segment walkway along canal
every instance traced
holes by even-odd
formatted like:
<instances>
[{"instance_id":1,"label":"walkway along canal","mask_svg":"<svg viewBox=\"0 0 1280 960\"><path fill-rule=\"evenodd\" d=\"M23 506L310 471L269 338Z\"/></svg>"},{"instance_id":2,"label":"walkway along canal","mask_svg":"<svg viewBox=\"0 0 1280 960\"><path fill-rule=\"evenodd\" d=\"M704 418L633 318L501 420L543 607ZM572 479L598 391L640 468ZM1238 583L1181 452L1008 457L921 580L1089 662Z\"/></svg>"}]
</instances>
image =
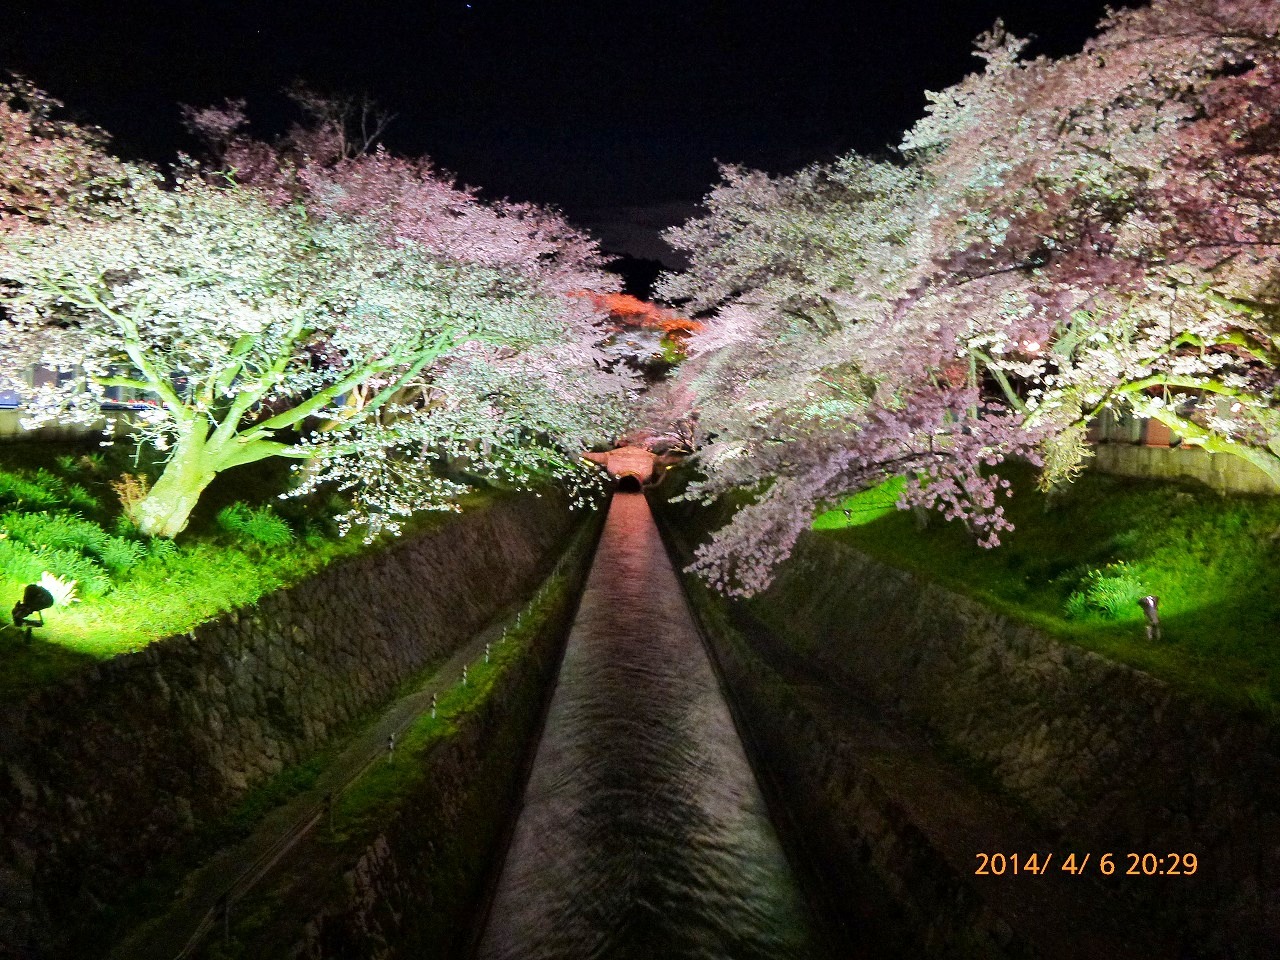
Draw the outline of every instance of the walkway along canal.
<instances>
[{"instance_id":1,"label":"walkway along canal","mask_svg":"<svg viewBox=\"0 0 1280 960\"><path fill-rule=\"evenodd\" d=\"M720 958L740 960L824 957L820 934L769 819L762 796L643 495L618 492L614 499L572 631L509 851L500 876L478 952L482 960L575 960L579 958Z\"/></svg>"}]
</instances>

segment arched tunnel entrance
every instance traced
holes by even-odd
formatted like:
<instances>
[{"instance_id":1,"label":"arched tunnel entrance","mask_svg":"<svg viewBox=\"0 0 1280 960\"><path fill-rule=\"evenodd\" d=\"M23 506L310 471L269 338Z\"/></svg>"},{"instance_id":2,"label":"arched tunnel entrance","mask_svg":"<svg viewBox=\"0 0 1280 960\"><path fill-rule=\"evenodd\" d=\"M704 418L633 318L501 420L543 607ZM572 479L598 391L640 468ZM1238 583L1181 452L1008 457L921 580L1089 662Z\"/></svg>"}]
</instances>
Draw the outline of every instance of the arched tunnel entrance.
<instances>
[{"instance_id":1,"label":"arched tunnel entrance","mask_svg":"<svg viewBox=\"0 0 1280 960\"><path fill-rule=\"evenodd\" d=\"M615 481L615 490L622 492L640 492L644 486L658 483L679 458L671 455L657 455L645 448L633 445L627 445L605 452L586 452L584 458L604 468Z\"/></svg>"}]
</instances>

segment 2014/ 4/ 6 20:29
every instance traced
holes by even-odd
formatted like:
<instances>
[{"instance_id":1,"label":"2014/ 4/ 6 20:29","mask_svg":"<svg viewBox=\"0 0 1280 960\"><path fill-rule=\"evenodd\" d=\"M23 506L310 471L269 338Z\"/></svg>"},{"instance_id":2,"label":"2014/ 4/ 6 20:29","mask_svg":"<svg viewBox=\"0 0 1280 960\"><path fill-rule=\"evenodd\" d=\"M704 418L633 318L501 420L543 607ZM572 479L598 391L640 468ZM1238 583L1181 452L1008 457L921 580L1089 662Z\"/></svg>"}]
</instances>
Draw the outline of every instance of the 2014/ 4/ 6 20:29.
<instances>
[{"instance_id":1,"label":"2014/ 4/ 6 20:29","mask_svg":"<svg viewBox=\"0 0 1280 960\"><path fill-rule=\"evenodd\" d=\"M1127 862L1123 875L1150 876L1191 876L1198 870L1198 859L1195 853L1173 853L1163 854L1130 852L1122 854L1105 853L1096 857L1091 853L1078 854L1074 852L1059 860L1053 853L1032 853L1027 855L979 852L975 856L978 862L974 875L993 876L1018 875L1043 875L1056 867L1059 871L1073 875L1085 873L1092 864L1100 875L1109 876L1117 871L1117 856Z\"/></svg>"}]
</instances>

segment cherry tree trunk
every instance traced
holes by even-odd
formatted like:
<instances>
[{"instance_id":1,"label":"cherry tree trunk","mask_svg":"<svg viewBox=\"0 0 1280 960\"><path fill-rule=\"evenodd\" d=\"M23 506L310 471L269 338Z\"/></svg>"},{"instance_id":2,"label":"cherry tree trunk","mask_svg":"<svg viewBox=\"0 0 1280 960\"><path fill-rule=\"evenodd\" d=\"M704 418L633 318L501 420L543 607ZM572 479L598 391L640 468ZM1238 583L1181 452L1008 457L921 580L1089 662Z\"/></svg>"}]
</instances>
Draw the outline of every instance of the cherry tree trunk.
<instances>
[{"instance_id":1,"label":"cherry tree trunk","mask_svg":"<svg viewBox=\"0 0 1280 960\"><path fill-rule=\"evenodd\" d=\"M132 507L129 514L141 532L149 536L174 537L186 527L192 512L204 491L218 472L203 435L191 434L180 439L160 478L144 498Z\"/></svg>"}]
</instances>

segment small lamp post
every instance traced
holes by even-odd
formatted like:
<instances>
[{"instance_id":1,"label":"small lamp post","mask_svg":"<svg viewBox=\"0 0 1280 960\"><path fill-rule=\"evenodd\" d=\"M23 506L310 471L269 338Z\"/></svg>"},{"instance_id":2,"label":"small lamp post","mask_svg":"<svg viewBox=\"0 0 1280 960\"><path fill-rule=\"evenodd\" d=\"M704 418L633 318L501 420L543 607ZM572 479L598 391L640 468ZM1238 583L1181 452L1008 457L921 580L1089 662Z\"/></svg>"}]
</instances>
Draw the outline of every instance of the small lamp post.
<instances>
[{"instance_id":1,"label":"small lamp post","mask_svg":"<svg viewBox=\"0 0 1280 960\"><path fill-rule=\"evenodd\" d=\"M1146 627L1148 641L1159 641L1161 637L1161 632L1158 608L1159 598L1153 595L1148 595L1141 598L1137 601L1142 609L1147 622Z\"/></svg>"}]
</instances>

